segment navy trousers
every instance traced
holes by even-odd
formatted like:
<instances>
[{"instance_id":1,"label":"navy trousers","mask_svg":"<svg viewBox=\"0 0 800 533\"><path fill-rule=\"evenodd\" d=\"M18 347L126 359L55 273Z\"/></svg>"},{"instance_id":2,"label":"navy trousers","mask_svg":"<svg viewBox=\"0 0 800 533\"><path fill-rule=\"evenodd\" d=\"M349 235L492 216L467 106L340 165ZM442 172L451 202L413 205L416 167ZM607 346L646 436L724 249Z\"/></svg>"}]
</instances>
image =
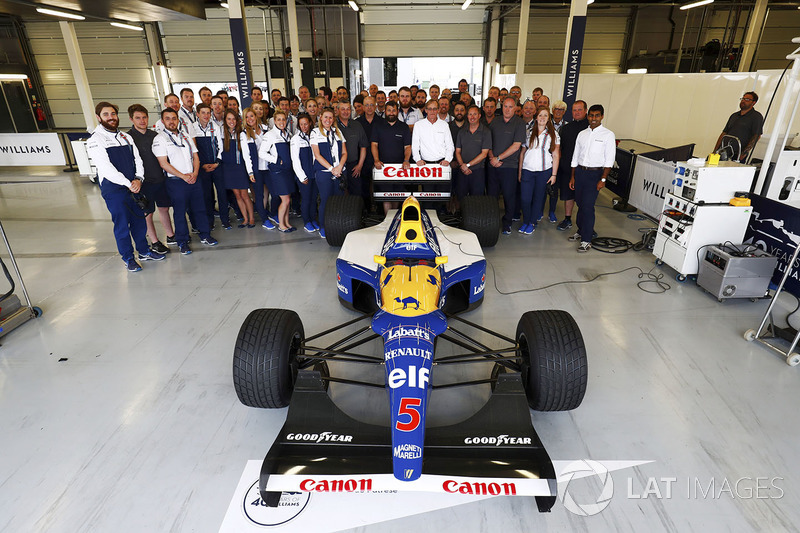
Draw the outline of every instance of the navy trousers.
<instances>
[{"instance_id":1,"label":"navy trousers","mask_svg":"<svg viewBox=\"0 0 800 533\"><path fill-rule=\"evenodd\" d=\"M542 216L546 198L546 185L548 180L552 175L552 169L548 169L543 171L531 171L523 169L521 178L520 187L521 193L520 200L524 223L536 225L538 221Z\"/></svg>"},{"instance_id":2,"label":"navy trousers","mask_svg":"<svg viewBox=\"0 0 800 533\"><path fill-rule=\"evenodd\" d=\"M321 171L317 171L315 181L318 188L320 199L318 219L319 224L324 228L324 214L327 201L330 196L339 195L344 194L339 185L339 180L332 179L332 174L329 172Z\"/></svg>"},{"instance_id":3,"label":"navy trousers","mask_svg":"<svg viewBox=\"0 0 800 533\"><path fill-rule=\"evenodd\" d=\"M298 182L301 198L301 212L304 224L317 221L317 198L319 194L315 178L308 178L308 184L305 184Z\"/></svg>"},{"instance_id":4,"label":"navy trousers","mask_svg":"<svg viewBox=\"0 0 800 533\"><path fill-rule=\"evenodd\" d=\"M210 238L210 226L205 208L205 201L200 183L188 184L181 178L167 177L167 187L173 206L173 217L175 228L175 239L178 244L188 243L189 237L189 230L186 221L187 212L193 213L201 238Z\"/></svg>"},{"instance_id":5,"label":"navy trousers","mask_svg":"<svg viewBox=\"0 0 800 533\"><path fill-rule=\"evenodd\" d=\"M603 170L585 170L579 167L575 167L575 200L578 210L576 220L581 237L581 242L591 242L594 230L595 216L595 203L599 192L596 185L601 178Z\"/></svg>"},{"instance_id":6,"label":"navy trousers","mask_svg":"<svg viewBox=\"0 0 800 533\"><path fill-rule=\"evenodd\" d=\"M503 227L511 227L516 198L516 193L518 181L517 176L518 168L496 168L492 167L493 171L489 176L489 195L494 196L499 198L501 191L504 199L504 214L502 218Z\"/></svg>"},{"instance_id":7,"label":"navy trousers","mask_svg":"<svg viewBox=\"0 0 800 533\"><path fill-rule=\"evenodd\" d=\"M114 234L118 250L122 258L126 262L134 258L134 249L131 242L132 238L137 250L141 255L150 252L146 237L146 229L145 214L132 199L130 190L126 187L118 185L107 180L102 180L100 187L102 196L111 215L114 228Z\"/></svg>"},{"instance_id":8,"label":"navy trousers","mask_svg":"<svg viewBox=\"0 0 800 533\"><path fill-rule=\"evenodd\" d=\"M456 193L459 200L463 199L466 196L472 196L483 195L485 190L486 173L483 161L470 168L471 174L467 175L458 170L456 185ZM454 167L454 175L456 174Z\"/></svg>"},{"instance_id":9,"label":"navy trousers","mask_svg":"<svg viewBox=\"0 0 800 533\"><path fill-rule=\"evenodd\" d=\"M204 194L206 210L209 217L213 217L214 197L214 189L216 192L217 205L221 223L225 226L230 225L229 208L229 204L222 165L219 165L211 174L211 180L213 184L213 189L208 189Z\"/></svg>"},{"instance_id":10,"label":"navy trousers","mask_svg":"<svg viewBox=\"0 0 800 533\"><path fill-rule=\"evenodd\" d=\"M253 189L255 201L255 209L262 221L266 221L272 214L265 206L265 196L264 192L265 184L269 189L269 171L254 169L255 182L251 186Z\"/></svg>"}]
</instances>

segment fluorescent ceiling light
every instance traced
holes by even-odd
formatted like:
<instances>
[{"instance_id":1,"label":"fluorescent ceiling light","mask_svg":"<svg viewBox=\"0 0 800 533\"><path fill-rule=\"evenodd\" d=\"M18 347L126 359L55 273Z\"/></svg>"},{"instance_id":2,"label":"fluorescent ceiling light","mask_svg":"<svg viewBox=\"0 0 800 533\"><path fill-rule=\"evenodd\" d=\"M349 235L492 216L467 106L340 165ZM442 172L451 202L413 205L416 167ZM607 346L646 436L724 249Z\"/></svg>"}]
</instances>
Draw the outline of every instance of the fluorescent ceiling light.
<instances>
[{"instance_id":1,"label":"fluorescent ceiling light","mask_svg":"<svg viewBox=\"0 0 800 533\"><path fill-rule=\"evenodd\" d=\"M648 70L647 68L630 68L626 70L628 74L645 74L649 71Z\"/></svg>"},{"instance_id":2,"label":"fluorescent ceiling light","mask_svg":"<svg viewBox=\"0 0 800 533\"><path fill-rule=\"evenodd\" d=\"M46 8L36 8L36 11L42 14L50 15L60 17L72 19L77 20L85 20L85 17L81 15L60 11L50 9Z\"/></svg>"},{"instance_id":3,"label":"fluorescent ceiling light","mask_svg":"<svg viewBox=\"0 0 800 533\"><path fill-rule=\"evenodd\" d=\"M587 5L589 5L593 4L595 0L587 0Z\"/></svg>"},{"instance_id":4,"label":"fluorescent ceiling light","mask_svg":"<svg viewBox=\"0 0 800 533\"><path fill-rule=\"evenodd\" d=\"M0 80L24 80L28 78L29 77L25 74L0 74Z\"/></svg>"},{"instance_id":5,"label":"fluorescent ceiling light","mask_svg":"<svg viewBox=\"0 0 800 533\"><path fill-rule=\"evenodd\" d=\"M354 0L348 0L348 3L351 8L355 11L357 12L359 11L359 7Z\"/></svg>"},{"instance_id":6,"label":"fluorescent ceiling light","mask_svg":"<svg viewBox=\"0 0 800 533\"><path fill-rule=\"evenodd\" d=\"M472 0L465 0L461 7L462 10L466 10L472 2Z\"/></svg>"},{"instance_id":7,"label":"fluorescent ceiling light","mask_svg":"<svg viewBox=\"0 0 800 533\"><path fill-rule=\"evenodd\" d=\"M228 9L229 7L228 3L226 2L221 2L220 5L223 8Z\"/></svg>"},{"instance_id":8,"label":"fluorescent ceiling light","mask_svg":"<svg viewBox=\"0 0 800 533\"><path fill-rule=\"evenodd\" d=\"M686 10L705 5L712 3L713 3L714 0L702 0L688 4L680 6L679 10Z\"/></svg>"},{"instance_id":9,"label":"fluorescent ceiling light","mask_svg":"<svg viewBox=\"0 0 800 533\"><path fill-rule=\"evenodd\" d=\"M143 28L141 26L137 26L123 23L115 22L111 22L110 25L120 28L138 31L143 31Z\"/></svg>"}]
</instances>

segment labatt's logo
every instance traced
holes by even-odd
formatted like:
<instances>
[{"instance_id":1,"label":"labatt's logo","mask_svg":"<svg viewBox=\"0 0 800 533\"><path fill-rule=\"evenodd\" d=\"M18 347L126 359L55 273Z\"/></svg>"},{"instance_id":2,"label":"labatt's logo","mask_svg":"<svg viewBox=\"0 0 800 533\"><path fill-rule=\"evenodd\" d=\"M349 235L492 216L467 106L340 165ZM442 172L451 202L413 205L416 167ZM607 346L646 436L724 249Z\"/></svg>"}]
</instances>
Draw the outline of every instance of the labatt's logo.
<instances>
[{"instance_id":1,"label":"labatt's logo","mask_svg":"<svg viewBox=\"0 0 800 533\"><path fill-rule=\"evenodd\" d=\"M390 166L383 166L383 173L384 177L393 178L393 177L406 178L442 178L442 168L439 166L413 166L408 169L398 168Z\"/></svg>"},{"instance_id":2,"label":"labatt's logo","mask_svg":"<svg viewBox=\"0 0 800 533\"><path fill-rule=\"evenodd\" d=\"M387 342L397 338L408 337L413 337L430 341L431 338L428 330L418 327L410 328L405 328L401 326L391 330L386 338Z\"/></svg>"}]
</instances>

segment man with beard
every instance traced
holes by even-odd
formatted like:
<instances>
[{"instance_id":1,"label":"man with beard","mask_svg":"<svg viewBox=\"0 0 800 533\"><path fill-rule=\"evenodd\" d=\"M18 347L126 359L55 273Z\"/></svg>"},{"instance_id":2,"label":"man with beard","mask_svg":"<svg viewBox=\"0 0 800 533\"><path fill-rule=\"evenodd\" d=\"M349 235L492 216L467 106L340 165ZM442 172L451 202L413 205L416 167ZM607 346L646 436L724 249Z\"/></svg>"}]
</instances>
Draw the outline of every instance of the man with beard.
<instances>
[{"instance_id":1,"label":"man with beard","mask_svg":"<svg viewBox=\"0 0 800 533\"><path fill-rule=\"evenodd\" d=\"M87 152L97 169L101 193L111 214L118 251L129 272L139 272L142 266L135 259L131 238L135 244L139 260L163 260L165 256L150 249L147 242L145 215L132 195L140 192L144 176L143 163L136 145L130 136L118 130L118 107L108 102L99 102L94 110L99 124L94 130L87 143ZM177 128L177 114L174 124Z\"/></svg>"},{"instance_id":2,"label":"man with beard","mask_svg":"<svg viewBox=\"0 0 800 533\"><path fill-rule=\"evenodd\" d=\"M427 102L427 94L425 90L419 89L414 97L414 105L419 111L422 114L423 118L427 115L425 107Z\"/></svg>"},{"instance_id":3,"label":"man with beard","mask_svg":"<svg viewBox=\"0 0 800 533\"><path fill-rule=\"evenodd\" d=\"M162 110L161 117L165 130L153 141L153 152L167 176L167 190L172 201L176 240L181 254L187 255L192 253L189 243L189 229L185 218L189 210L192 214L203 244L213 246L218 243L210 234L209 220L206 213L202 188L197 181L200 165L197 149L192 138L179 131L177 114L170 108Z\"/></svg>"},{"instance_id":4,"label":"man with beard","mask_svg":"<svg viewBox=\"0 0 800 533\"><path fill-rule=\"evenodd\" d=\"M730 153L731 159L738 157L740 162L744 162L761 135L764 121L763 116L757 111L753 109L758 100L758 95L752 91L744 94L739 103L739 110L730 116L724 128L715 145L714 152L718 150L722 144L724 135L729 135L738 139L739 143L733 143L731 149L726 150ZM726 139L726 145L731 143L731 139Z\"/></svg>"},{"instance_id":5,"label":"man with beard","mask_svg":"<svg viewBox=\"0 0 800 533\"><path fill-rule=\"evenodd\" d=\"M180 91L180 97L182 104L178 112L180 121L180 129L189 136L193 130L193 126L197 119L194 107L194 94L191 88L185 88Z\"/></svg>"},{"instance_id":6,"label":"man with beard","mask_svg":"<svg viewBox=\"0 0 800 533\"><path fill-rule=\"evenodd\" d=\"M412 105L411 89L405 86L400 88L398 92L399 104L397 117L399 121L405 123L412 131L414 124L418 121L423 119L418 109Z\"/></svg>"},{"instance_id":7,"label":"man with beard","mask_svg":"<svg viewBox=\"0 0 800 533\"><path fill-rule=\"evenodd\" d=\"M459 130L465 125L467 109L463 102L457 102L455 106L453 118L450 122L449 125L454 144L455 144Z\"/></svg>"},{"instance_id":8,"label":"man with beard","mask_svg":"<svg viewBox=\"0 0 800 533\"><path fill-rule=\"evenodd\" d=\"M409 169L410 165L412 136L409 127L397 118L399 112L397 103L389 100L386 104L386 117L385 121L377 124L373 129L371 140L371 149L374 161L374 168L379 170L383 168L384 163L403 164L403 168ZM403 191L402 185L383 185L382 187L375 183L375 191ZM383 202L385 212L398 208L399 202Z\"/></svg>"},{"instance_id":9,"label":"man with beard","mask_svg":"<svg viewBox=\"0 0 800 533\"><path fill-rule=\"evenodd\" d=\"M453 142L455 148L459 132L467 122L467 108L463 102L459 102L455 104L454 114L448 124ZM458 196L458 192L461 187L465 176L455 158L454 162L451 166L452 188L460 202L462 196ZM448 99L444 95L440 100L440 111L441 109L441 101ZM482 163L485 165L485 161Z\"/></svg>"}]
</instances>

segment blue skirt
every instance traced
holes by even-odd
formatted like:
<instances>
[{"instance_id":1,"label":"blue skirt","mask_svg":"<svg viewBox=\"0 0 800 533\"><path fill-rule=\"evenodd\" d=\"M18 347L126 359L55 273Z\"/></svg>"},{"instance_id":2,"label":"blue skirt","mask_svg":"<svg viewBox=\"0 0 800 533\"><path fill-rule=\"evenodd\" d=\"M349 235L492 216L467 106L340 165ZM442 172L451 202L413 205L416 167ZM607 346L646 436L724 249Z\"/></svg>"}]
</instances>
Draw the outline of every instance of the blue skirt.
<instances>
[{"instance_id":1,"label":"blue skirt","mask_svg":"<svg viewBox=\"0 0 800 533\"><path fill-rule=\"evenodd\" d=\"M247 174L245 166L242 164L229 164L223 163L224 171L225 185L227 189L238 189L245 190L249 188L251 183Z\"/></svg>"},{"instance_id":2,"label":"blue skirt","mask_svg":"<svg viewBox=\"0 0 800 533\"><path fill-rule=\"evenodd\" d=\"M271 194L279 196L290 195L295 189L294 183L295 179L294 173L290 170L278 169L274 167L269 170L269 189Z\"/></svg>"}]
</instances>

